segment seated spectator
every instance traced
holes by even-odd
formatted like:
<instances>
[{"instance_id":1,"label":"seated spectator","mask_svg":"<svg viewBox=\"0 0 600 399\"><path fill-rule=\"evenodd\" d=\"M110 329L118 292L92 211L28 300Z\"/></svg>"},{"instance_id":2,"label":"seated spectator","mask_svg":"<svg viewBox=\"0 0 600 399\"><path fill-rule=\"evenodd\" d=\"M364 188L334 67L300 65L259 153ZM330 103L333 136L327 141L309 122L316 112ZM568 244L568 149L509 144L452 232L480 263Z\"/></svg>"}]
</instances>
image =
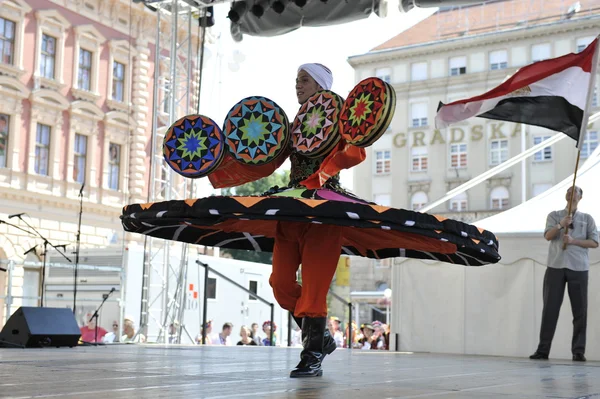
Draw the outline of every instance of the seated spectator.
<instances>
[{"instance_id":1,"label":"seated spectator","mask_svg":"<svg viewBox=\"0 0 600 399\"><path fill-rule=\"evenodd\" d=\"M331 317L331 327L330 332L332 336L333 337L337 347L339 348L344 346L344 337L341 331L341 324L340 319L334 316L335 317Z\"/></svg>"},{"instance_id":2,"label":"seated spectator","mask_svg":"<svg viewBox=\"0 0 600 399\"><path fill-rule=\"evenodd\" d=\"M361 348L361 344L359 342L363 337L362 333L358 330L356 323L353 321L349 326L348 323L347 323L345 331L345 336L344 347L347 348L348 346L348 334L351 334L351 347L354 349L359 349ZM350 331L349 333L349 328L350 326Z\"/></svg>"},{"instance_id":3,"label":"seated spectator","mask_svg":"<svg viewBox=\"0 0 600 399\"><path fill-rule=\"evenodd\" d=\"M359 341L361 345L361 350L374 350L378 349L378 342L380 337L375 331L374 327L370 324L363 324L361 329L363 333L363 338Z\"/></svg>"},{"instance_id":4,"label":"seated spectator","mask_svg":"<svg viewBox=\"0 0 600 399\"><path fill-rule=\"evenodd\" d=\"M222 332L218 334L218 340L212 341L213 346L214 345L223 345L228 346L232 345L230 336L233 326L233 324L228 322L222 326Z\"/></svg>"},{"instance_id":5,"label":"seated spectator","mask_svg":"<svg viewBox=\"0 0 600 399\"><path fill-rule=\"evenodd\" d=\"M109 332L103 337L102 342L107 343L114 343L119 342L119 330L118 321L114 320L112 325L113 331Z\"/></svg>"},{"instance_id":6,"label":"seated spectator","mask_svg":"<svg viewBox=\"0 0 600 399\"><path fill-rule=\"evenodd\" d=\"M240 332L241 340L236 344L238 345L247 346L245 345L255 346L257 345L255 341L250 337L250 330L247 326L242 326Z\"/></svg>"},{"instance_id":7,"label":"seated spectator","mask_svg":"<svg viewBox=\"0 0 600 399\"><path fill-rule=\"evenodd\" d=\"M294 322L295 327L294 328L292 332L292 341L291 346L294 347L303 347L302 333L301 326L299 326Z\"/></svg>"},{"instance_id":8,"label":"seated spectator","mask_svg":"<svg viewBox=\"0 0 600 399\"><path fill-rule=\"evenodd\" d=\"M263 344L262 338L259 333L258 329L259 327L257 323L252 323L251 328L251 337L258 346L262 346Z\"/></svg>"},{"instance_id":9,"label":"seated spectator","mask_svg":"<svg viewBox=\"0 0 600 399\"><path fill-rule=\"evenodd\" d=\"M130 318L125 318L123 325L123 334L121 338L120 342L125 343L142 343L146 342L146 337L140 333L136 335L135 325L133 320Z\"/></svg>"},{"instance_id":10,"label":"seated spectator","mask_svg":"<svg viewBox=\"0 0 600 399\"><path fill-rule=\"evenodd\" d=\"M85 321L86 325L80 328L81 336L81 341L88 343L93 343L102 342L103 337L107 334L107 331L99 325L96 332L96 318L91 319L93 314L93 313L88 312L85 317Z\"/></svg>"},{"instance_id":11,"label":"seated spectator","mask_svg":"<svg viewBox=\"0 0 600 399\"><path fill-rule=\"evenodd\" d=\"M275 323L273 323L273 341L272 345L270 340L271 330L271 322L266 320L263 324L263 331L265 335L265 337L262 342L263 342L263 346L276 346L276 338L277 338L275 333L277 329L277 327Z\"/></svg>"},{"instance_id":12,"label":"seated spectator","mask_svg":"<svg viewBox=\"0 0 600 399\"><path fill-rule=\"evenodd\" d=\"M377 344L377 348L375 349L384 350L388 350L388 346L386 342L385 326L382 322L378 321L373 321L372 325L375 330L375 334L378 338Z\"/></svg>"},{"instance_id":13,"label":"seated spectator","mask_svg":"<svg viewBox=\"0 0 600 399\"><path fill-rule=\"evenodd\" d=\"M388 350L390 349L390 326L387 324L382 324L383 335L385 344L385 349Z\"/></svg>"},{"instance_id":14,"label":"seated spectator","mask_svg":"<svg viewBox=\"0 0 600 399\"><path fill-rule=\"evenodd\" d=\"M169 332L168 339L169 343L177 343L179 323L175 322L176 323L171 323L169 326Z\"/></svg>"},{"instance_id":15,"label":"seated spectator","mask_svg":"<svg viewBox=\"0 0 600 399\"><path fill-rule=\"evenodd\" d=\"M204 330L206 335L205 338L205 344L208 345L212 345L212 320L208 320L205 325L201 330L200 334L196 337L196 343L200 345L201 343L202 345L202 334Z\"/></svg>"}]
</instances>

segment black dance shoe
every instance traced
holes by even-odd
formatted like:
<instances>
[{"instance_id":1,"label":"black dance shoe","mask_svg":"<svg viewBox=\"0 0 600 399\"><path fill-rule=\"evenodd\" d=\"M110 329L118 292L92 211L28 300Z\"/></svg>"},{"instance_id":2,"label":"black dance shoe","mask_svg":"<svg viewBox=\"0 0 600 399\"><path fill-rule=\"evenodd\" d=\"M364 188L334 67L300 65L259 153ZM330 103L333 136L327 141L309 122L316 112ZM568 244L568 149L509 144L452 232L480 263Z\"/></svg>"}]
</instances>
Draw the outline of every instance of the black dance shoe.
<instances>
[{"instance_id":1,"label":"black dance shoe","mask_svg":"<svg viewBox=\"0 0 600 399\"><path fill-rule=\"evenodd\" d=\"M529 357L530 359L535 360L548 360L548 354L541 353L537 351Z\"/></svg>"},{"instance_id":2,"label":"black dance shoe","mask_svg":"<svg viewBox=\"0 0 600 399\"><path fill-rule=\"evenodd\" d=\"M301 353L301 361L290 374L290 378L302 378L323 376L323 371L321 366L324 356L324 336L326 329L326 317L314 318L304 317L302 326L303 344L304 349Z\"/></svg>"}]
</instances>

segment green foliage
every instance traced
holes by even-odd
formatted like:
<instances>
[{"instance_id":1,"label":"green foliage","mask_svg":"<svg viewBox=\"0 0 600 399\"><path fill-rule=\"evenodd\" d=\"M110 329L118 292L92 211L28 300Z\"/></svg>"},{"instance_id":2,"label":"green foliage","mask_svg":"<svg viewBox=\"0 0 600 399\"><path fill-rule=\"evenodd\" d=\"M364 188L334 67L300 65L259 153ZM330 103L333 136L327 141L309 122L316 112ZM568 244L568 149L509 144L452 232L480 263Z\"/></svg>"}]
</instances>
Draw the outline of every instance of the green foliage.
<instances>
[{"instance_id":1,"label":"green foliage","mask_svg":"<svg viewBox=\"0 0 600 399\"><path fill-rule=\"evenodd\" d=\"M267 177L233 188L227 188L222 190L222 195L236 195L241 196L260 195L269 190L271 187L276 186L282 187L287 186L289 180L288 173L283 171L276 172Z\"/></svg>"},{"instance_id":2,"label":"green foliage","mask_svg":"<svg viewBox=\"0 0 600 399\"><path fill-rule=\"evenodd\" d=\"M287 172L282 171L280 172L276 172L267 177L233 188L227 188L222 190L222 195L232 195L245 196L260 195L275 186L283 187L288 185L289 179ZM272 263L272 253L230 249L222 248L221 253L229 255L234 259L268 264Z\"/></svg>"},{"instance_id":3,"label":"green foliage","mask_svg":"<svg viewBox=\"0 0 600 399\"><path fill-rule=\"evenodd\" d=\"M220 251L221 254L230 256L234 259L246 261L253 262L257 263L272 264L272 253L266 252L260 252L248 250L240 250L234 249L222 248Z\"/></svg>"}]
</instances>

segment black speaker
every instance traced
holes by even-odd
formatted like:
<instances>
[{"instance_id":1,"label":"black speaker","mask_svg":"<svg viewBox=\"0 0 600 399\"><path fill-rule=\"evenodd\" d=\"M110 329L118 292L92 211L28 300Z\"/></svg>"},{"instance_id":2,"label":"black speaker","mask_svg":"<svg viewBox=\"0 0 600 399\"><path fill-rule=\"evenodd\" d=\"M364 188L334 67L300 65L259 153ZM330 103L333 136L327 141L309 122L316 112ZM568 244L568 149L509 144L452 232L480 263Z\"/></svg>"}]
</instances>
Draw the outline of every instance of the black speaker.
<instances>
[{"instance_id":1,"label":"black speaker","mask_svg":"<svg viewBox=\"0 0 600 399\"><path fill-rule=\"evenodd\" d=\"M0 333L0 345L4 346L41 347L58 347L67 346L72 347L77 345L81 333L71 309L62 308L20 307L8 320Z\"/></svg>"}]
</instances>

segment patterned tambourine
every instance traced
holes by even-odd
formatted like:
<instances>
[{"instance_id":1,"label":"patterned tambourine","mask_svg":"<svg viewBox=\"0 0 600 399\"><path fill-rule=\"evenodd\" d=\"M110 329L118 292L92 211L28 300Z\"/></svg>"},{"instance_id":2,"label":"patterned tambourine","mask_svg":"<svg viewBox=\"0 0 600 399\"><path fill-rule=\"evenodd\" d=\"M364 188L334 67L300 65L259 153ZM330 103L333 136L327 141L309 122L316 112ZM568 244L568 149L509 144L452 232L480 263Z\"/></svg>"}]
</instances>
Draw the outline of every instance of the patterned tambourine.
<instances>
[{"instance_id":1,"label":"patterned tambourine","mask_svg":"<svg viewBox=\"0 0 600 399\"><path fill-rule=\"evenodd\" d=\"M193 178L198 178L206 176L212 172L220 165L225 153L225 143L224 136L219 125L210 118L200 115L189 115L178 120L167 131L163 141L163 154L166 161L173 170L184 177Z\"/></svg>"},{"instance_id":2,"label":"patterned tambourine","mask_svg":"<svg viewBox=\"0 0 600 399\"><path fill-rule=\"evenodd\" d=\"M352 90L343 105L339 120L339 127L342 138L351 144L362 147L366 147L374 143L387 129L392 119L395 110L396 98L395 90L389 84L378 78L371 77L363 80Z\"/></svg>"},{"instance_id":3,"label":"patterned tambourine","mask_svg":"<svg viewBox=\"0 0 600 399\"><path fill-rule=\"evenodd\" d=\"M319 157L329 152L339 141L341 137L338 128L338 120L341 109L344 102L343 98L331 91L320 91L313 95L303 104L295 118L292 127L292 143L294 150L303 155L309 157Z\"/></svg>"},{"instance_id":4,"label":"patterned tambourine","mask_svg":"<svg viewBox=\"0 0 600 399\"><path fill-rule=\"evenodd\" d=\"M223 130L228 151L239 162L250 165L260 165L268 163L277 158L286 148L290 139L288 123L288 119L284 111L273 101L265 97L253 96L242 100L232 107L225 119Z\"/></svg>"},{"instance_id":5,"label":"patterned tambourine","mask_svg":"<svg viewBox=\"0 0 600 399\"><path fill-rule=\"evenodd\" d=\"M389 91L387 111L379 121L370 138L357 145L363 147L367 147L371 145L379 139L387 130L393 118L396 105L396 93L393 87L385 81L385 84L388 88Z\"/></svg>"}]
</instances>

